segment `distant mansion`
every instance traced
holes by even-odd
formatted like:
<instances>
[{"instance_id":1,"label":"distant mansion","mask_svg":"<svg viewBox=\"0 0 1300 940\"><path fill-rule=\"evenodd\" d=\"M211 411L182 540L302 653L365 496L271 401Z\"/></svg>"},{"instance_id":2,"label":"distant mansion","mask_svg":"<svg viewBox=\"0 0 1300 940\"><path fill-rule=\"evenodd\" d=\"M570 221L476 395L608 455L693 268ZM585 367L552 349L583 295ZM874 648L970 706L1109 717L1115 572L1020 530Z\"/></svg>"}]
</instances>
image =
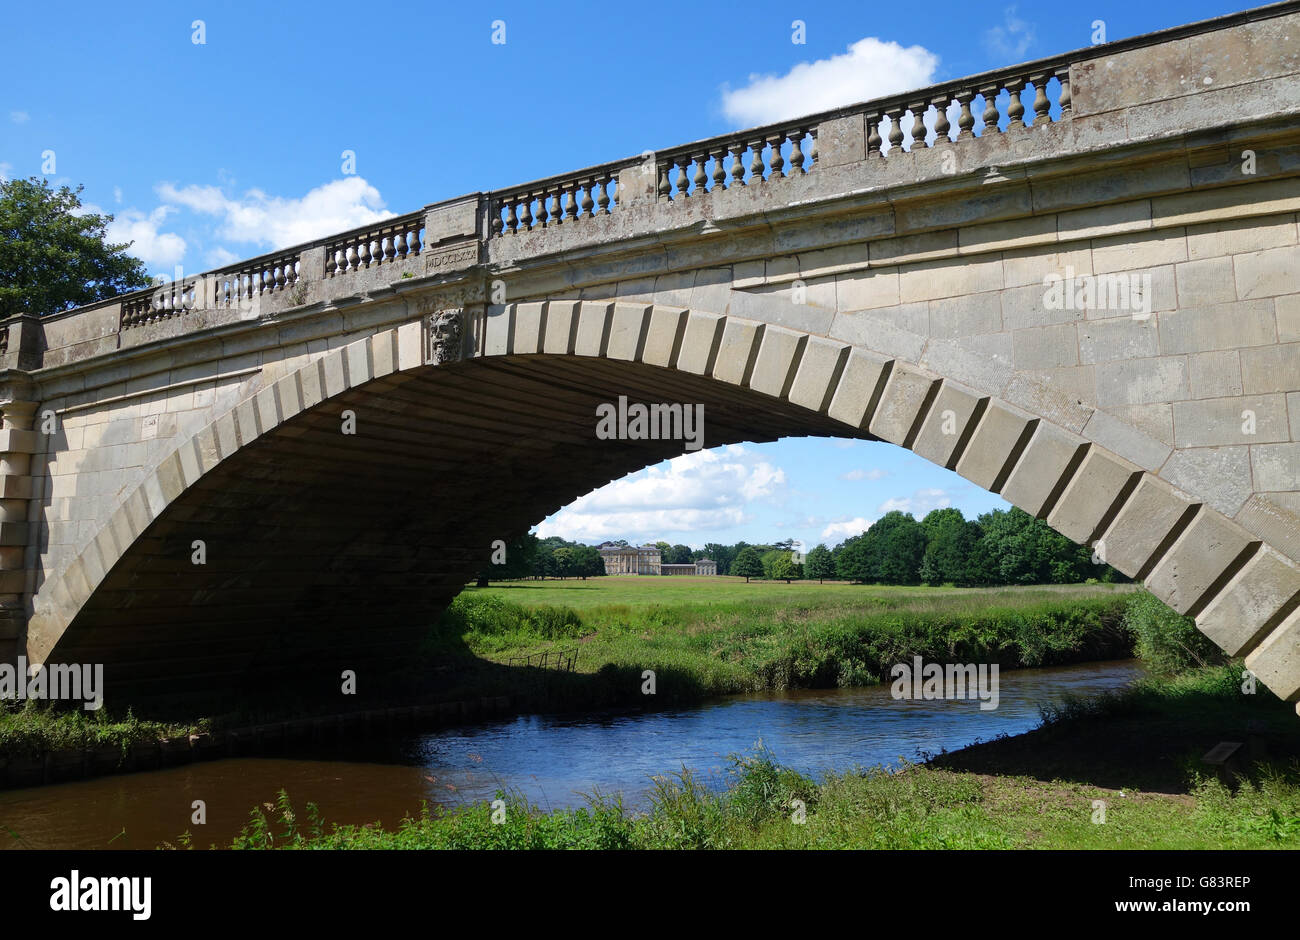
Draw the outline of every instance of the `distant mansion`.
<instances>
[{"instance_id":1,"label":"distant mansion","mask_svg":"<svg viewBox=\"0 0 1300 940\"><path fill-rule=\"evenodd\" d=\"M598 550L604 562L606 574L657 575L702 575L717 576L717 562L704 557L692 563L678 564L662 563L660 549L654 545L632 546L621 546L610 543L599 545Z\"/></svg>"}]
</instances>

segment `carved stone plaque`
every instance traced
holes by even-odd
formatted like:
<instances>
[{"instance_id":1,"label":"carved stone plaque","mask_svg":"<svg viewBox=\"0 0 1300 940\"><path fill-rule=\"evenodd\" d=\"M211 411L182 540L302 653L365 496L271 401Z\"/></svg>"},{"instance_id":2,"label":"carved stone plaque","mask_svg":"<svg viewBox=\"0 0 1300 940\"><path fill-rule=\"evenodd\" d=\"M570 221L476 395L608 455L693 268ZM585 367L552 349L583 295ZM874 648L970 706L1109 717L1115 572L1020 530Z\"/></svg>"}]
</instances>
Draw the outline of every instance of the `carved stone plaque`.
<instances>
[{"instance_id":1,"label":"carved stone plaque","mask_svg":"<svg viewBox=\"0 0 1300 940\"><path fill-rule=\"evenodd\" d=\"M442 249L425 251L425 270L427 274L434 274L455 271L470 267L478 263L479 257L479 243L475 241L467 244L458 245Z\"/></svg>"}]
</instances>

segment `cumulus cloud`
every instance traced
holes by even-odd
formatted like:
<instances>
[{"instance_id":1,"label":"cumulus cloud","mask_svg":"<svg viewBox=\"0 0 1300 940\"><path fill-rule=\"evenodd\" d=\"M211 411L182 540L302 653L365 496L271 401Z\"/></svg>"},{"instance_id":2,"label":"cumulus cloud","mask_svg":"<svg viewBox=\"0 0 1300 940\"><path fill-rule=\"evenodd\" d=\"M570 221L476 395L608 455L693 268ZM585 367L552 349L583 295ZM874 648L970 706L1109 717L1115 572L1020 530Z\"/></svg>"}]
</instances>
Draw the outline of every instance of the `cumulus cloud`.
<instances>
[{"instance_id":1,"label":"cumulus cloud","mask_svg":"<svg viewBox=\"0 0 1300 940\"><path fill-rule=\"evenodd\" d=\"M850 45L846 53L796 65L783 76L751 74L748 84L736 90L723 85L723 111L727 118L741 126L761 125L933 84L939 56L918 45L904 47L894 41L886 42L874 37L866 37Z\"/></svg>"},{"instance_id":2,"label":"cumulus cloud","mask_svg":"<svg viewBox=\"0 0 1300 940\"><path fill-rule=\"evenodd\" d=\"M6 162L0 162L0 182L5 182L12 178L10 175L13 169L12 165Z\"/></svg>"},{"instance_id":3,"label":"cumulus cloud","mask_svg":"<svg viewBox=\"0 0 1300 940\"><path fill-rule=\"evenodd\" d=\"M26 111L19 110L15 110L10 112L9 116L12 123L21 125L25 123L29 120L30 116Z\"/></svg>"},{"instance_id":4,"label":"cumulus cloud","mask_svg":"<svg viewBox=\"0 0 1300 940\"><path fill-rule=\"evenodd\" d=\"M1033 25L1017 16L1014 5L1004 9L1002 24L986 30L983 37L985 48L990 54L1004 63L1022 62L1035 41L1035 29Z\"/></svg>"},{"instance_id":5,"label":"cumulus cloud","mask_svg":"<svg viewBox=\"0 0 1300 940\"><path fill-rule=\"evenodd\" d=\"M829 542L837 543L847 538L860 535L868 529L872 523L863 517L855 517L855 518L829 524L822 531L821 538Z\"/></svg>"},{"instance_id":6,"label":"cumulus cloud","mask_svg":"<svg viewBox=\"0 0 1300 940\"><path fill-rule=\"evenodd\" d=\"M176 212L172 207L160 206L146 214L136 209L128 209L118 213L105 229L111 243L131 243L128 253L142 259L150 269L173 268L182 262L187 248L185 239L176 233L160 231L168 215ZM98 207L86 206L85 210L99 212Z\"/></svg>"},{"instance_id":7,"label":"cumulus cloud","mask_svg":"<svg viewBox=\"0 0 1300 940\"><path fill-rule=\"evenodd\" d=\"M880 505L878 511L883 514L896 510L913 514L918 519L930 511L936 509L946 508L951 505L951 499L947 491L937 488L923 488L915 491L911 497L901 498L891 498Z\"/></svg>"},{"instance_id":8,"label":"cumulus cloud","mask_svg":"<svg viewBox=\"0 0 1300 940\"><path fill-rule=\"evenodd\" d=\"M253 188L238 197L230 197L218 186L191 185L179 187L171 183L161 183L156 188L159 197L168 203L180 205L200 214L215 216L220 220L216 230L217 236L228 241L247 243L274 249L310 241L320 237L392 217L377 189L360 177L350 176L315 187L299 199L272 196Z\"/></svg>"},{"instance_id":9,"label":"cumulus cloud","mask_svg":"<svg viewBox=\"0 0 1300 940\"><path fill-rule=\"evenodd\" d=\"M538 534L545 538L556 534L570 540L592 541L623 537L633 541L657 539L673 533L723 529L750 521L747 506L756 502L770 500L782 492L787 482L784 470L739 445L686 454L611 483L575 501L538 527Z\"/></svg>"},{"instance_id":10,"label":"cumulus cloud","mask_svg":"<svg viewBox=\"0 0 1300 940\"><path fill-rule=\"evenodd\" d=\"M847 472L841 475L840 479L848 481L852 481L869 480L873 481L881 479L889 475L887 471L877 468L866 470L859 468Z\"/></svg>"}]
</instances>

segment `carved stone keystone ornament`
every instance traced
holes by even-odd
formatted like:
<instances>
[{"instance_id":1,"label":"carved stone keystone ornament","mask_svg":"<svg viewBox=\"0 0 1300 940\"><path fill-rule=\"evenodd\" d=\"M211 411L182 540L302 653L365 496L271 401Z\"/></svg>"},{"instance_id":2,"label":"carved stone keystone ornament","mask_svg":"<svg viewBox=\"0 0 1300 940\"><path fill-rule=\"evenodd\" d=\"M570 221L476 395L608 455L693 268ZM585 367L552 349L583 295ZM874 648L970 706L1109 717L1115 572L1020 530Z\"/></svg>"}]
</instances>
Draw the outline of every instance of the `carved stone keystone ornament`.
<instances>
[{"instance_id":1,"label":"carved stone keystone ornament","mask_svg":"<svg viewBox=\"0 0 1300 940\"><path fill-rule=\"evenodd\" d=\"M463 309L458 308L434 312L426 315L424 321L427 349L426 361L431 364L439 365L447 362L459 361L462 357L462 331Z\"/></svg>"}]
</instances>

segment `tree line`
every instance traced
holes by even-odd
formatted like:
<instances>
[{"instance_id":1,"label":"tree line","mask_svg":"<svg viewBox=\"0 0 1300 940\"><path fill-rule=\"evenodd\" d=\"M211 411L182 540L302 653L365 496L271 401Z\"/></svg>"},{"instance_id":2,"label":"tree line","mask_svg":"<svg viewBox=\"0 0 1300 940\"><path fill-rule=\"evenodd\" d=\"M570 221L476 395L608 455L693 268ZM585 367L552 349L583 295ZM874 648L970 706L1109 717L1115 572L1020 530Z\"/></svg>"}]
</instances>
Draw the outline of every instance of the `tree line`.
<instances>
[{"instance_id":1,"label":"tree line","mask_svg":"<svg viewBox=\"0 0 1300 940\"><path fill-rule=\"evenodd\" d=\"M952 585L961 587L1082 582L1091 579L1106 582L1121 582L1131 580L1110 566L1094 559L1091 549L1076 544L1021 509L995 510L968 521L956 507L931 511L920 521L898 510L886 514L859 535L848 538L831 549L821 543L807 552L801 564L792 556L790 541L769 545L706 545L702 553L718 561L720 574L772 580L813 579L864 583Z\"/></svg>"}]
</instances>

